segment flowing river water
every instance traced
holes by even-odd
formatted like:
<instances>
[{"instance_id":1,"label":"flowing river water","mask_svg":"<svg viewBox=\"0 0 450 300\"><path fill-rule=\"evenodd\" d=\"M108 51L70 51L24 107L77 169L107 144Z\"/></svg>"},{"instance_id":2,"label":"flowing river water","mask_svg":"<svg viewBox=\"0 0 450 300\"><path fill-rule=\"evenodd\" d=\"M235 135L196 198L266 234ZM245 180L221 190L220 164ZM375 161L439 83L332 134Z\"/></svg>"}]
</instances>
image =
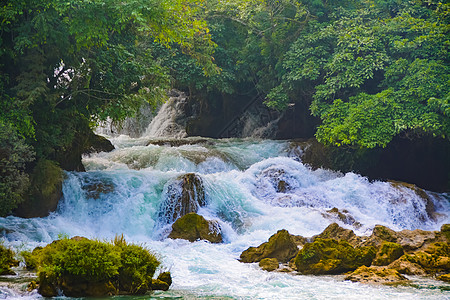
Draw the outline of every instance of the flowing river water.
<instances>
[{"instance_id":1,"label":"flowing river water","mask_svg":"<svg viewBox=\"0 0 450 300\"><path fill-rule=\"evenodd\" d=\"M385 225L395 230L412 229L438 230L442 224L449 222L450 209L449 194L428 193L436 212L431 215L425 202L412 190L385 182L371 182L366 178L353 173L342 174L321 169L314 171L305 166L287 141L243 139L179 139L153 140L147 137L133 138L123 135L111 138L116 150L84 157L83 162L88 172L67 172L63 187L63 197L56 212L45 218L25 219L14 217L0 218L0 236L5 244L19 250L45 245L62 236L82 236L109 241L122 233L128 241L145 245L160 257L164 269L172 272L173 284L168 292L157 292L149 296L128 299L262 299L450 299L449 285L429 279L411 277L414 284L405 286L374 286L344 281L342 276L306 276L262 271L257 264L245 264L237 261L241 252L251 246L259 246L278 230L286 229L292 234L309 237L319 233L332 222L338 222L341 226L352 229L358 234L370 234L375 223ZM204 241L191 242L166 238L171 228L170 220L165 219L165 211L170 208L169 191L179 176L194 172L203 182L206 205L197 211L207 219L216 220L220 223L224 239L222 244L214 244ZM22 292L16 287L3 284L0 288L0 298L40 298L36 292ZM347 210L354 220L354 225L346 224L326 212L334 207ZM284 181L284 188L280 189L277 184Z\"/></svg>"}]
</instances>

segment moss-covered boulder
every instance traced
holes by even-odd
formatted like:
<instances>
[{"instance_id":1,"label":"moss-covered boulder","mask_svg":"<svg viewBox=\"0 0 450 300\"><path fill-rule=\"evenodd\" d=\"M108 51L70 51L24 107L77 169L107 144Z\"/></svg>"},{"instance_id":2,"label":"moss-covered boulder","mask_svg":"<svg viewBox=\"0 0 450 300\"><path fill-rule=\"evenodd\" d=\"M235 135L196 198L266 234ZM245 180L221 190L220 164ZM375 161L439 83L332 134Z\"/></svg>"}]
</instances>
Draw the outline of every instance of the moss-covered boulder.
<instances>
[{"instance_id":1,"label":"moss-covered boulder","mask_svg":"<svg viewBox=\"0 0 450 300\"><path fill-rule=\"evenodd\" d=\"M159 213L158 213L160 221L164 223L171 223L183 216L189 213L196 213L199 208L206 205L204 186L201 177L193 173L188 173L178 177L175 181L171 182L167 187L166 192L166 198L161 204Z\"/></svg>"},{"instance_id":2,"label":"moss-covered boulder","mask_svg":"<svg viewBox=\"0 0 450 300\"><path fill-rule=\"evenodd\" d=\"M277 259L275 258L263 258L259 263L259 265L263 270L268 271L270 272L275 270L278 269L279 265L279 263Z\"/></svg>"},{"instance_id":3,"label":"moss-covered boulder","mask_svg":"<svg viewBox=\"0 0 450 300\"><path fill-rule=\"evenodd\" d=\"M390 264L399 258L404 254L403 248L400 244L387 242L383 242L378 251L375 258L372 263L373 265L378 266L385 266Z\"/></svg>"},{"instance_id":4,"label":"moss-covered boulder","mask_svg":"<svg viewBox=\"0 0 450 300\"><path fill-rule=\"evenodd\" d=\"M354 270L362 265L369 266L376 255L376 249L373 247L365 247L355 248L346 241L337 241L333 239L326 239L316 238L313 243L306 244L298 253L295 259L295 264L297 268L298 272L305 274L338 274Z\"/></svg>"},{"instance_id":5,"label":"moss-covered boulder","mask_svg":"<svg viewBox=\"0 0 450 300\"><path fill-rule=\"evenodd\" d=\"M18 266L19 262L15 259L15 255L13 251L10 249L1 244L0 245L0 275L15 275L15 272L11 270L11 267Z\"/></svg>"},{"instance_id":6,"label":"moss-covered boulder","mask_svg":"<svg viewBox=\"0 0 450 300\"><path fill-rule=\"evenodd\" d=\"M154 290L160 290L167 291L172 283L171 273L169 272L162 272L157 278L152 280L151 289Z\"/></svg>"},{"instance_id":7,"label":"moss-covered boulder","mask_svg":"<svg viewBox=\"0 0 450 300\"><path fill-rule=\"evenodd\" d=\"M172 231L168 237L174 239L184 239L193 242L197 240L207 240L213 243L221 243L223 240L219 223L216 221L208 221L203 217L195 213L189 213L184 216L178 219L172 226Z\"/></svg>"},{"instance_id":8,"label":"moss-covered boulder","mask_svg":"<svg viewBox=\"0 0 450 300\"><path fill-rule=\"evenodd\" d=\"M14 215L24 218L44 217L49 215L49 213L55 211L62 194L63 172L56 162L48 160L40 160L35 167L31 176L31 184L29 194L14 212Z\"/></svg>"},{"instance_id":9,"label":"moss-covered boulder","mask_svg":"<svg viewBox=\"0 0 450 300\"><path fill-rule=\"evenodd\" d=\"M403 255L402 257L396 260L387 266L389 269L393 269L398 271L399 273L409 275L418 275L423 276L427 274L423 268L419 265L415 263L408 260L406 255Z\"/></svg>"},{"instance_id":10,"label":"moss-covered boulder","mask_svg":"<svg viewBox=\"0 0 450 300\"><path fill-rule=\"evenodd\" d=\"M265 258L276 258L280 262L284 263L287 262L294 257L298 253L298 248L293 237L289 233L288 231L283 229L284 230L280 230L269 238L268 242L266 242L257 247L251 247L244 251L240 256L240 261L247 263L258 262Z\"/></svg>"},{"instance_id":11,"label":"moss-covered boulder","mask_svg":"<svg viewBox=\"0 0 450 300\"><path fill-rule=\"evenodd\" d=\"M38 292L45 297L52 297L58 295L59 290L67 297L97 297L124 294L142 294L151 289L152 278L159 263L155 256L146 249L140 246L126 243L123 238L116 238L113 243L109 243L81 238L79 239L65 239L53 242L35 253L39 280Z\"/></svg>"},{"instance_id":12,"label":"moss-covered boulder","mask_svg":"<svg viewBox=\"0 0 450 300\"><path fill-rule=\"evenodd\" d=\"M369 267L365 266L361 266L350 274L345 277L345 280L349 280L353 282L371 283L378 284L389 284L402 282L406 282L408 279L395 270L384 267L376 266Z\"/></svg>"},{"instance_id":13,"label":"moss-covered boulder","mask_svg":"<svg viewBox=\"0 0 450 300\"><path fill-rule=\"evenodd\" d=\"M430 245L423 251L419 251L412 254L408 254L404 256L404 259L410 262L414 263L418 265L429 274L433 274L447 272L450 270L450 247L448 243L437 242Z\"/></svg>"}]
</instances>

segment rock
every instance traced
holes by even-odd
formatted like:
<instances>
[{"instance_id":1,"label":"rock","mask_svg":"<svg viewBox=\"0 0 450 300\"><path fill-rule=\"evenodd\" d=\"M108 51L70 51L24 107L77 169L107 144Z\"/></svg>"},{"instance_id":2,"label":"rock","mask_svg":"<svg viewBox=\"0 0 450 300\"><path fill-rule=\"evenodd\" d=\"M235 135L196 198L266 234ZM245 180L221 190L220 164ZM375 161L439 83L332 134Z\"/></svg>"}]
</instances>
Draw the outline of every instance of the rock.
<instances>
[{"instance_id":1,"label":"rock","mask_svg":"<svg viewBox=\"0 0 450 300\"><path fill-rule=\"evenodd\" d=\"M284 193L288 192L291 188L287 180L288 180L285 169L274 167L269 167L260 174L270 182L277 193Z\"/></svg>"},{"instance_id":2,"label":"rock","mask_svg":"<svg viewBox=\"0 0 450 300\"><path fill-rule=\"evenodd\" d=\"M151 285L151 289L154 290L158 290L167 291L169 288L169 284L159 279L153 279Z\"/></svg>"},{"instance_id":3,"label":"rock","mask_svg":"<svg viewBox=\"0 0 450 300\"><path fill-rule=\"evenodd\" d=\"M445 282L450 283L450 274L445 274L441 275L435 278L437 279Z\"/></svg>"},{"instance_id":4,"label":"rock","mask_svg":"<svg viewBox=\"0 0 450 300\"><path fill-rule=\"evenodd\" d=\"M166 283L170 286L172 283L171 273L169 272L162 272L164 273L160 273L158 277L157 278L157 279L162 281Z\"/></svg>"},{"instance_id":5,"label":"rock","mask_svg":"<svg viewBox=\"0 0 450 300\"><path fill-rule=\"evenodd\" d=\"M398 271L399 273L409 275L418 275L422 276L426 275L426 273L421 266L406 259L406 256L403 256L399 259L398 259L387 266L389 269L393 269Z\"/></svg>"},{"instance_id":6,"label":"rock","mask_svg":"<svg viewBox=\"0 0 450 300\"><path fill-rule=\"evenodd\" d=\"M102 136L94 134L93 133L90 137L90 142L89 140L90 147L83 153L88 154L98 152L110 152L114 150L115 150L115 148L110 141L106 138Z\"/></svg>"},{"instance_id":7,"label":"rock","mask_svg":"<svg viewBox=\"0 0 450 300\"><path fill-rule=\"evenodd\" d=\"M197 240L207 240L213 243L221 243L223 239L220 230L220 226L217 221L207 221L201 216L195 213L188 213L182 217L177 220L172 226L172 231L168 237L174 239L185 239L193 242Z\"/></svg>"},{"instance_id":8,"label":"rock","mask_svg":"<svg viewBox=\"0 0 450 300\"><path fill-rule=\"evenodd\" d=\"M440 231L442 235L443 235L447 242L450 242L450 224L445 224L441 226L441 230Z\"/></svg>"},{"instance_id":9,"label":"rock","mask_svg":"<svg viewBox=\"0 0 450 300\"><path fill-rule=\"evenodd\" d=\"M385 266L390 264L402 256L404 253L402 246L400 244L387 242L383 242L377 253L375 258L372 263L373 265L378 266Z\"/></svg>"},{"instance_id":10,"label":"rock","mask_svg":"<svg viewBox=\"0 0 450 300\"><path fill-rule=\"evenodd\" d=\"M359 228L362 226L361 223L357 222L354 218L354 217L350 215L348 211L344 209L340 212L338 208L335 207L331 209L327 211L326 210L327 214L323 214L324 216L325 217L338 219L345 224L355 226L353 227Z\"/></svg>"},{"instance_id":11,"label":"rock","mask_svg":"<svg viewBox=\"0 0 450 300\"><path fill-rule=\"evenodd\" d=\"M112 282L107 280L98 281L86 280L80 280L80 278L72 278L69 276L65 276L61 282L59 288L63 291L65 296L70 297L100 297L117 295L119 292ZM140 294L139 292L134 294Z\"/></svg>"},{"instance_id":12,"label":"rock","mask_svg":"<svg viewBox=\"0 0 450 300\"><path fill-rule=\"evenodd\" d=\"M171 223L183 216L189 213L196 213L199 208L206 205L205 195L203 183L201 177L193 173L188 173L179 177L172 183L167 186L167 197L165 201L163 201L160 207L159 220L166 224Z\"/></svg>"},{"instance_id":13,"label":"rock","mask_svg":"<svg viewBox=\"0 0 450 300\"><path fill-rule=\"evenodd\" d=\"M371 283L382 284L388 284L402 282L407 281L408 279L395 270L384 267L379 267L375 266L369 267L365 266L361 266L353 272L345 277L345 280L349 280L353 282Z\"/></svg>"},{"instance_id":14,"label":"rock","mask_svg":"<svg viewBox=\"0 0 450 300\"><path fill-rule=\"evenodd\" d=\"M279 265L278 260L275 258L263 258L259 263L259 265L263 270L268 271L270 272L275 270L278 269Z\"/></svg>"},{"instance_id":15,"label":"rock","mask_svg":"<svg viewBox=\"0 0 450 300\"><path fill-rule=\"evenodd\" d=\"M102 194L106 194L114 192L115 188L115 186L112 181L106 179L90 178L88 177L83 179L84 183L81 188L85 191L87 197L98 200Z\"/></svg>"},{"instance_id":16,"label":"rock","mask_svg":"<svg viewBox=\"0 0 450 300\"><path fill-rule=\"evenodd\" d=\"M430 245L423 251L419 251L409 255L404 255L405 259L420 266L424 269L427 274L434 274L438 273L447 272L450 270L450 247L448 243L437 242Z\"/></svg>"},{"instance_id":17,"label":"rock","mask_svg":"<svg viewBox=\"0 0 450 300\"><path fill-rule=\"evenodd\" d=\"M278 232L270 237L268 242L266 242L257 247L251 247L244 251L240 256L240 261L247 263L258 262L265 258L275 258L282 263L287 262L294 257L298 253L298 248L294 240L287 230L279 230Z\"/></svg>"},{"instance_id":18,"label":"rock","mask_svg":"<svg viewBox=\"0 0 450 300\"><path fill-rule=\"evenodd\" d=\"M316 238L313 243L306 244L298 253L295 259L295 264L298 271L304 274L338 274L353 270L363 265L369 266L374 258L376 253L375 247L367 247L355 248L347 242L343 240L339 241L332 239L326 239Z\"/></svg>"},{"instance_id":19,"label":"rock","mask_svg":"<svg viewBox=\"0 0 450 300\"><path fill-rule=\"evenodd\" d=\"M344 240L342 241L346 241L349 243L353 246L358 246L361 242L361 238L357 236L356 235L353 231L349 229L345 229L341 227L336 223L332 223L321 233L320 234L313 237L313 239L321 238L322 239L333 239L339 241Z\"/></svg>"},{"instance_id":20,"label":"rock","mask_svg":"<svg viewBox=\"0 0 450 300\"><path fill-rule=\"evenodd\" d=\"M46 160L40 160L35 167L31 176L31 185L29 195L19 206L13 213L16 216L24 218L46 217L51 212L55 211L62 195L63 171L54 161Z\"/></svg>"}]
</instances>

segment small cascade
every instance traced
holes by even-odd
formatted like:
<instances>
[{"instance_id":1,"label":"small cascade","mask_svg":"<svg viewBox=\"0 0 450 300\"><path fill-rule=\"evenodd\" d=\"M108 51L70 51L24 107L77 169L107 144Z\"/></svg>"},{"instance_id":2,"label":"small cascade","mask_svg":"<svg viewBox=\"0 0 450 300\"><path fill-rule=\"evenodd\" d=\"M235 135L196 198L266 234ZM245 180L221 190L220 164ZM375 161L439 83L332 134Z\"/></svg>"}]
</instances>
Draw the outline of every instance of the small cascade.
<instances>
[{"instance_id":1,"label":"small cascade","mask_svg":"<svg viewBox=\"0 0 450 300\"><path fill-rule=\"evenodd\" d=\"M202 207L206 205L205 195L203 183L201 177L193 173L188 173L178 177L175 181L169 183L164 189L165 200L161 204L158 215L159 222L162 224L168 224L172 223L179 218L189 213L198 211L200 207Z\"/></svg>"},{"instance_id":2,"label":"small cascade","mask_svg":"<svg viewBox=\"0 0 450 300\"><path fill-rule=\"evenodd\" d=\"M145 133L146 137L156 138L160 137L171 138L182 138L187 136L186 131L187 116L185 112L185 108L187 104L187 98L185 94L178 91L172 90L169 99L162 105L157 114L148 127Z\"/></svg>"}]
</instances>

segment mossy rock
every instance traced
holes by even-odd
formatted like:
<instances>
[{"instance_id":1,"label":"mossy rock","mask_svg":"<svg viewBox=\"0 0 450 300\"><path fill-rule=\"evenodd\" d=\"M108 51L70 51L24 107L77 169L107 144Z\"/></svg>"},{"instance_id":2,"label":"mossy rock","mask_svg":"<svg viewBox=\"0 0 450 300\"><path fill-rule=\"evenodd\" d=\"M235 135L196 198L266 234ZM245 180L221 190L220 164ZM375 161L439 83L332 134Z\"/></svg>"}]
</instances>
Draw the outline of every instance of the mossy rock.
<instances>
[{"instance_id":1,"label":"mossy rock","mask_svg":"<svg viewBox=\"0 0 450 300\"><path fill-rule=\"evenodd\" d=\"M10 249L0 244L0 275L15 275L15 272L11 270L11 267L18 266L19 262L13 257L15 257L15 253Z\"/></svg>"},{"instance_id":2,"label":"mossy rock","mask_svg":"<svg viewBox=\"0 0 450 300\"><path fill-rule=\"evenodd\" d=\"M152 280L151 289L154 290L160 290L167 291L172 283L172 280L170 272L164 272L158 275L157 279L154 279Z\"/></svg>"},{"instance_id":3,"label":"mossy rock","mask_svg":"<svg viewBox=\"0 0 450 300\"><path fill-rule=\"evenodd\" d=\"M270 237L268 241L262 244L258 247L251 247L244 251L240 256L240 261L247 263L258 262L265 258L275 258L279 261L284 263L287 262L294 257L298 253L298 248L293 238L288 231L283 229L278 231L278 232Z\"/></svg>"},{"instance_id":4,"label":"mossy rock","mask_svg":"<svg viewBox=\"0 0 450 300\"><path fill-rule=\"evenodd\" d=\"M450 224L444 224L443 226L442 224L440 231L445 238L446 238L447 242L450 242Z\"/></svg>"},{"instance_id":5,"label":"mossy rock","mask_svg":"<svg viewBox=\"0 0 450 300\"><path fill-rule=\"evenodd\" d=\"M409 255L405 255L405 259L420 266L429 274L434 274L444 272L448 272L450 269L450 247L447 243L437 242L430 245L423 251L419 251Z\"/></svg>"},{"instance_id":6,"label":"mossy rock","mask_svg":"<svg viewBox=\"0 0 450 300\"><path fill-rule=\"evenodd\" d=\"M390 264L388 266L389 269L394 269L398 271L399 273L409 275L418 275L423 276L427 274L425 270L419 265L407 259L407 255L403 255L403 256Z\"/></svg>"},{"instance_id":7,"label":"mossy rock","mask_svg":"<svg viewBox=\"0 0 450 300\"><path fill-rule=\"evenodd\" d=\"M275 270L278 269L279 265L279 263L277 259L275 258L263 258L259 263L259 265L263 270L268 271L270 272Z\"/></svg>"},{"instance_id":8,"label":"mossy rock","mask_svg":"<svg viewBox=\"0 0 450 300\"><path fill-rule=\"evenodd\" d=\"M178 219L172 226L172 231L168 237L174 239L183 239L188 240L192 242L199 240L207 240L213 243L221 243L223 240L222 235L220 231L220 226L217 221L208 221L203 217L195 213L189 213L184 216Z\"/></svg>"},{"instance_id":9,"label":"mossy rock","mask_svg":"<svg viewBox=\"0 0 450 300\"><path fill-rule=\"evenodd\" d=\"M402 282L406 282L408 279L395 270L384 267L375 266L369 267L365 266L361 266L353 272L345 277L345 280L349 280L353 282L369 283L380 284L390 284Z\"/></svg>"},{"instance_id":10,"label":"mossy rock","mask_svg":"<svg viewBox=\"0 0 450 300\"><path fill-rule=\"evenodd\" d=\"M363 265L369 266L376 255L376 249L373 247L365 247L355 248L346 241L337 241L333 239L326 239L316 238L314 242L307 244L300 250L295 259L295 264L299 272L305 274L338 274L354 270Z\"/></svg>"},{"instance_id":11,"label":"mossy rock","mask_svg":"<svg viewBox=\"0 0 450 300\"><path fill-rule=\"evenodd\" d=\"M385 266L390 264L399 258L404 254L403 248L400 244L388 242L383 242L378 251L374 260L373 261L373 265L378 266Z\"/></svg>"},{"instance_id":12,"label":"mossy rock","mask_svg":"<svg viewBox=\"0 0 450 300\"><path fill-rule=\"evenodd\" d=\"M153 276L160 263L152 253L140 246L126 243L123 237L116 238L112 244L78 237L73 239L64 239L53 242L35 253L37 264L38 277L40 282L38 292L45 297L54 297L60 291L67 297L98 297L122 294L142 294L150 290Z\"/></svg>"},{"instance_id":13,"label":"mossy rock","mask_svg":"<svg viewBox=\"0 0 450 300\"><path fill-rule=\"evenodd\" d=\"M450 274L445 274L441 275L435 278L437 279L445 282L450 283Z\"/></svg>"},{"instance_id":14,"label":"mossy rock","mask_svg":"<svg viewBox=\"0 0 450 300\"><path fill-rule=\"evenodd\" d=\"M339 241L343 240L348 242L354 246L360 243L360 239L352 230L343 228L336 223L332 223L326 228L325 228L323 232L318 235L314 236L313 239L319 238L324 239L333 239Z\"/></svg>"},{"instance_id":15,"label":"mossy rock","mask_svg":"<svg viewBox=\"0 0 450 300\"><path fill-rule=\"evenodd\" d=\"M62 196L62 185L64 177L63 171L56 162L48 160L40 160L35 167L31 176L31 184L29 194L14 212L14 215L24 218L44 217L49 215L49 213L55 211Z\"/></svg>"}]
</instances>

